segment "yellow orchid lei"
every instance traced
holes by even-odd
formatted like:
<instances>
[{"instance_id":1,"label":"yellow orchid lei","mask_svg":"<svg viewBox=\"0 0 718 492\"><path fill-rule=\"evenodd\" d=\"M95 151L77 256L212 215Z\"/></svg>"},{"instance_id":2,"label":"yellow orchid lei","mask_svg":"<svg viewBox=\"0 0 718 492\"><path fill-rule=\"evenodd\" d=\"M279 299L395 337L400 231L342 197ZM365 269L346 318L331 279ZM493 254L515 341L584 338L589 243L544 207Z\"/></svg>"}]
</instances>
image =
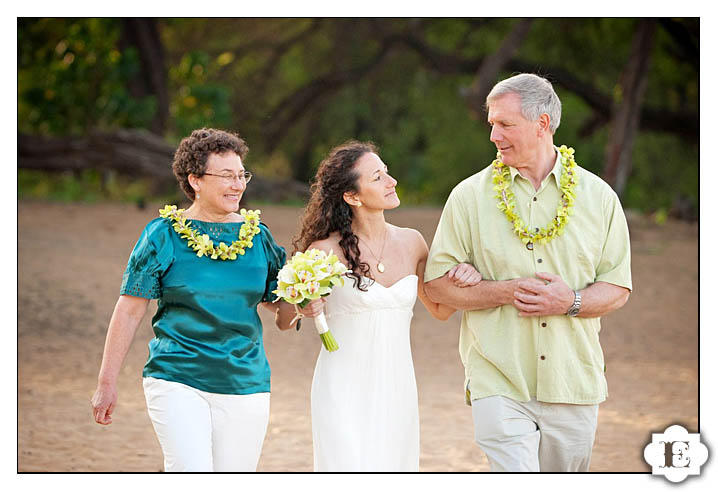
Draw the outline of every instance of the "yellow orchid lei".
<instances>
[{"instance_id":1,"label":"yellow orchid lei","mask_svg":"<svg viewBox=\"0 0 718 492\"><path fill-rule=\"evenodd\" d=\"M207 256L212 259L233 260L237 259L237 254L244 255L245 249L253 247L252 239L260 233L259 222L260 211L241 209L240 214L245 219L238 234L239 239L228 245L221 241L218 246L214 246L213 242L207 234L201 234L190 226L191 222L183 216L184 209L179 209L174 205L167 205L159 211L160 217L171 219L173 223L173 228L183 239L187 239L188 246L196 251L198 257Z\"/></svg>"},{"instance_id":2,"label":"yellow orchid lei","mask_svg":"<svg viewBox=\"0 0 718 492\"><path fill-rule=\"evenodd\" d=\"M500 151L497 154L497 158L492 163L494 190L497 191L496 197L499 201L497 206L505 215L513 227L514 232L524 244L535 243L545 244L557 236L562 234L572 211L575 199L575 190L578 180L577 174L575 170L577 165L574 159L574 149L562 145L559 149L563 170L560 181L560 187L562 195L558 205L555 218L547 227L540 229L536 232L530 232L515 210L515 196L511 189L510 168L501 161Z\"/></svg>"}]
</instances>

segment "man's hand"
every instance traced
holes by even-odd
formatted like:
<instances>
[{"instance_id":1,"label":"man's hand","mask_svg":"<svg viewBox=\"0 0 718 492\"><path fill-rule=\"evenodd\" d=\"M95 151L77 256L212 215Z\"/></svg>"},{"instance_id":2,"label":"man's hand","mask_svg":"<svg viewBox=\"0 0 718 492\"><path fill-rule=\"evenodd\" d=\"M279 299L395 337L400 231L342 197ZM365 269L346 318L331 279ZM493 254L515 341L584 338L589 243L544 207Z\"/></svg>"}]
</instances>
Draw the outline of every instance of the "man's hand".
<instances>
[{"instance_id":1,"label":"man's hand","mask_svg":"<svg viewBox=\"0 0 718 492\"><path fill-rule=\"evenodd\" d=\"M526 278L518 281L518 288L514 292L514 299L513 304L519 311L519 316L523 317L532 316L564 315L572 305L574 300L574 292L563 280L560 276L545 272L537 272L537 278Z\"/></svg>"}]
</instances>

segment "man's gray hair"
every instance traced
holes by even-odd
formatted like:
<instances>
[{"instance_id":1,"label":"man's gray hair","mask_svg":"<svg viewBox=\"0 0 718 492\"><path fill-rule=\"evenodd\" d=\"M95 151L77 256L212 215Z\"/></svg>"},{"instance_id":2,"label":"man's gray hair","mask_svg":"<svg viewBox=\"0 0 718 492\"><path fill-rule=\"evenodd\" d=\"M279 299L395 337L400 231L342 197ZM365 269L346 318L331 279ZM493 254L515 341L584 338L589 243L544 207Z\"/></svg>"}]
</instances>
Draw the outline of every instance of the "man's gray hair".
<instances>
[{"instance_id":1,"label":"man's gray hair","mask_svg":"<svg viewBox=\"0 0 718 492\"><path fill-rule=\"evenodd\" d=\"M496 84L488 95L486 101L487 109L491 101L505 94L512 93L518 94L521 99L521 111L524 117L531 121L536 121L544 112L550 116L550 130L553 135L560 124L561 114L561 103L550 82L546 79L533 74L523 73L504 80Z\"/></svg>"}]
</instances>

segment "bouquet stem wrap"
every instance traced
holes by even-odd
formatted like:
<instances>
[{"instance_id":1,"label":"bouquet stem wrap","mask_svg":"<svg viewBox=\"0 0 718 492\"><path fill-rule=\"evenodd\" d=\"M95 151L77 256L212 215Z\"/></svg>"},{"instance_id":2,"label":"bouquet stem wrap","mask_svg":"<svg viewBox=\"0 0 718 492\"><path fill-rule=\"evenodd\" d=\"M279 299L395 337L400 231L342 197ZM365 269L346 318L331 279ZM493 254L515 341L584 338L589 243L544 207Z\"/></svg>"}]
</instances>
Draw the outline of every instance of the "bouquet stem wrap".
<instances>
[{"instance_id":1,"label":"bouquet stem wrap","mask_svg":"<svg viewBox=\"0 0 718 492\"><path fill-rule=\"evenodd\" d=\"M325 349L330 352L336 351L338 349L338 345L335 339L329 329L324 313L322 312L314 318L315 326Z\"/></svg>"}]
</instances>

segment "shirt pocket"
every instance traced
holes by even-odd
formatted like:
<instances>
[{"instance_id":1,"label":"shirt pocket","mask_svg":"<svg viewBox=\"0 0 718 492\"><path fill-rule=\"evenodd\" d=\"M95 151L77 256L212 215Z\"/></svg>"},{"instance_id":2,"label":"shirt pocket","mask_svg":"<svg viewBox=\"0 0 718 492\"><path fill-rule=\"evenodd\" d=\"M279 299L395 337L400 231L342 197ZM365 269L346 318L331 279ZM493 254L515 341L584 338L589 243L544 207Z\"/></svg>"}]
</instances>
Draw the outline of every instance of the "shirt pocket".
<instances>
[{"instance_id":1,"label":"shirt pocket","mask_svg":"<svg viewBox=\"0 0 718 492\"><path fill-rule=\"evenodd\" d=\"M516 270L517 262L518 258L512 258L505 243L498 239L492 239L481 246L481 254L477 267L484 278L491 280L505 280L510 279L512 270ZM517 237L515 241L520 241Z\"/></svg>"},{"instance_id":2,"label":"shirt pocket","mask_svg":"<svg viewBox=\"0 0 718 492\"><path fill-rule=\"evenodd\" d=\"M577 284L575 288L584 288L587 284L595 281L597 270L600 262L603 245L603 241L593 229L589 231L584 229L579 237L572 238L573 249L576 266Z\"/></svg>"}]
</instances>

